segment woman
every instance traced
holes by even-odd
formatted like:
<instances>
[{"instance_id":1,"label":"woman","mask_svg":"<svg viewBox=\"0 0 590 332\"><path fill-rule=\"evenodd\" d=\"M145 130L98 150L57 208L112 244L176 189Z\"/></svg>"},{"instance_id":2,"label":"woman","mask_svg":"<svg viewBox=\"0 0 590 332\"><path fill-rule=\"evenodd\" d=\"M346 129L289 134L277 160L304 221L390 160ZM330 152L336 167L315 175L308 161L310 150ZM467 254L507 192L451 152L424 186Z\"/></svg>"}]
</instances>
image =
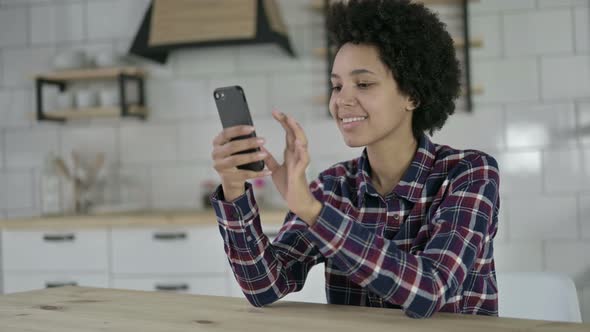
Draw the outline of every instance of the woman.
<instances>
[{"instance_id":1,"label":"woman","mask_svg":"<svg viewBox=\"0 0 590 332\"><path fill-rule=\"evenodd\" d=\"M264 147L264 140L255 138L230 142L230 138L250 133L254 128L235 127L224 130L214 140L212 157L222 183L211 199L234 273L248 300L255 306L266 305L302 288L309 270L316 264L324 263L326 267L326 293L328 303L380 307L401 308L410 317L428 317L437 311L497 316L497 292L493 254L493 239L496 235L499 204L499 180L497 164L493 157L477 150L460 150L432 143L425 132L440 129L454 109L459 90L459 71L452 40L437 16L421 5L402 0L351 0L332 5L328 18L328 29L338 49L333 65L331 79L333 87L329 109L348 147L366 147L359 158L339 163L320 173L317 179L308 185L304 171L309 163L308 142L301 126L290 116L273 111L273 116L286 130L284 161L281 165ZM290 209L278 236L272 244L262 232L258 210L251 187L245 180L269 175ZM236 169L237 165L264 159L268 169L259 173ZM263 152L239 155L233 153L260 146Z\"/></svg>"}]
</instances>

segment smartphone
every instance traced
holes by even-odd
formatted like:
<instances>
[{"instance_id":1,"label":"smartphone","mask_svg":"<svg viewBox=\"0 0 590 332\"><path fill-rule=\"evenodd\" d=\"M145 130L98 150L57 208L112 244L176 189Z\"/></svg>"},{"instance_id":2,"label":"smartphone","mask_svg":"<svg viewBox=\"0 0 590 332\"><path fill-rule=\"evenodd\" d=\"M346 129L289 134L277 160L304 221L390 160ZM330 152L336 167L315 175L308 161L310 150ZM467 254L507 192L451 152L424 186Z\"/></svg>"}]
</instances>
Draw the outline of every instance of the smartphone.
<instances>
[{"instance_id":1,"label":"smartphone","mask_svg":"<svg viewBox=\"0 0 590 332\"><path fill-rule=\"evenodd\" d=\"M229 86L215 89L213 94L219 115L223 128L226 128L239 125L246 125L253 126L253 123L245 95L244 90L239 86ZM237 166L240 169L256 171L262 171L264 168L264 162L263 160L241 165ZM250 134L236 137L231 140L243 139L252 137L256 137L255 131ZM238 154L250 153L260 151L260 148L255 148L238 152Z\"/></svg>"}]
</instances>

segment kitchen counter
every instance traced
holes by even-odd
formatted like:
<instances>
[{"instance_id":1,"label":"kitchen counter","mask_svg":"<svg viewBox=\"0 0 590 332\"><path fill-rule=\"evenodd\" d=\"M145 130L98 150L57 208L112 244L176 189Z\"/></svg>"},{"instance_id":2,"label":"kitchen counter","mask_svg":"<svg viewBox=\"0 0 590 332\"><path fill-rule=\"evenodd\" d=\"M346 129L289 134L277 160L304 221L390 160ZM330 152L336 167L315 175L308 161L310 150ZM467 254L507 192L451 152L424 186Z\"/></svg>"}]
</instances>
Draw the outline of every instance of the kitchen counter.
<instances>
[{"instance_id":1,"label":"kitchen counter","mask_svg":"<svg viewBox=\"0 0 590 332\"><path fill-rule=\"evenodd\" d=\"M122 227L145 226L177 226L186 225L207 226L216 225L216 220L213 209L200 211L141 211L117 213L109 213L89 215L56 216L46 217L19 218L0 220L0 229L31 229L78 228ZM261 219L264 225L277 226L282 225L287 210L269 210L261 209Z\"/></svg>"},{"instance_id":2,"label":"kitchen counter","mask_svg":"<svg viewBox=\"0 0 590 332\"><path fill-rule=\"evenodd\" d=\"M320 331L324 332L365 331L435 331L439 332L484 331L590 331L590 324L566 323L439 313L430 319L419 320L408 318L399 310L280 301L264 308L254 308L244 298L217 297L156 292L128 291L110 289L71 287L62 287L0 296L0 330L13 332L36 331L52 332L81 331L87 332L110 331L178 332L185 331Z\"/></svg>"}]
</instances>

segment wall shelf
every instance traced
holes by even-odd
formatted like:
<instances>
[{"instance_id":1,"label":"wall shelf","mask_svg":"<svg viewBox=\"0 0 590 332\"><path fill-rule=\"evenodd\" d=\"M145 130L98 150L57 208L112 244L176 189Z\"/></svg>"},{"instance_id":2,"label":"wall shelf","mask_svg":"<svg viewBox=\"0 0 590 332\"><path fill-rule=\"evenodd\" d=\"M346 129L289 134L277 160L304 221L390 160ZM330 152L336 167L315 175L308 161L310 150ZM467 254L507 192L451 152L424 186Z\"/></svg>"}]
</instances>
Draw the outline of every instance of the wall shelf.
<instances>
[{"instance_id":1,"label":"wall shelf","mask_svg":"<svg viewBox=\"0 0 590 332\"><path fill-rule=\"evenodd\" d=\"M57 111L46 112L45 114L50 117L57 118L63 118L67 120L82 119L101 117L113 117L122 116L122 111L120 107L97 107L93 108L86 108L72 109ZM134 114L146 116L147 114L147 108L136 105L128 105L128 111L130 114Z\"/></svg>"},{"instance_id":2,"label":"wall shelf","mask_svg":"<svg viewBox=\"0 0 590 332\"><path fill-rule=\"evenodd\" d=\"M120 68L95 68L83 69L61 70L50 73L38 75L34 78L41 79L65 81L86 80L115 79L120 75L125 75L139 77L145 77L145 71L139 68L133 67L122 67Z\"/></svg>"},{"instance_id":3,"label":"wall shelf","mask_svg":"<svg viewBox=\"0 0 590 332\"><path fill-rule=\"evenodd\" d=\"M63 70L42 74L35 76L36 86L37 108L37 112L36 116L38 121L47 121L64 122L70 119L74 119L98 117L136 117L145 120L147 113L145 106L145 88L144 79L146 75L145 71L140 68L132 67L114 67L112 68L95 68ZM75 81L91 81L94 80L116 80L118 85L120 105L117 107L101 107L82 109L68 110L48 112L43 109L43 88L48 85L51 86L57 86L61 92L65 91L68 84ZM137 105L132 104L127 101L126 82L136 82L139 98Z\"/></svg>"}]
</instances>

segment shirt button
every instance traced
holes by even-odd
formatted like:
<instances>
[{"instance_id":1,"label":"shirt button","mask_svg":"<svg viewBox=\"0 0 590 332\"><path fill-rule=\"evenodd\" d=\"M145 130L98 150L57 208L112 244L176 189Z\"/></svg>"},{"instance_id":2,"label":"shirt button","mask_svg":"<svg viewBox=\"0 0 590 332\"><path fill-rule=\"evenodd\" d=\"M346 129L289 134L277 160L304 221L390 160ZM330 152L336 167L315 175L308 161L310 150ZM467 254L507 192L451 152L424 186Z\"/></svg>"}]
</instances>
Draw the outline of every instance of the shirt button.
<instances>
[{"instance_id":1,"label":"shirt button","mask_svg":"<svg viewBox=\"0 0 590 332\"><path fill-rule=\"evenodd\" d=\"M399 214L394 214L393 217L396 221L397 220L399 219Z\"/></svg>"},{"instance_id":2,"label":"shirt button","mask_svg":"<svg viewBox=\"0 0 590 332\"><path fill-rule=\"evenodd\" d=\"M239 218L239 214L236 212L234 212L233 211L232 216L234 219L238 219Z\"/></svg>"}]
</instances>

